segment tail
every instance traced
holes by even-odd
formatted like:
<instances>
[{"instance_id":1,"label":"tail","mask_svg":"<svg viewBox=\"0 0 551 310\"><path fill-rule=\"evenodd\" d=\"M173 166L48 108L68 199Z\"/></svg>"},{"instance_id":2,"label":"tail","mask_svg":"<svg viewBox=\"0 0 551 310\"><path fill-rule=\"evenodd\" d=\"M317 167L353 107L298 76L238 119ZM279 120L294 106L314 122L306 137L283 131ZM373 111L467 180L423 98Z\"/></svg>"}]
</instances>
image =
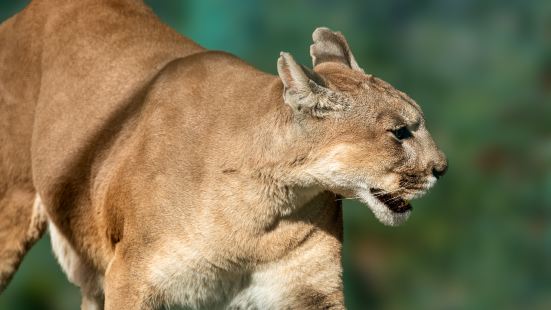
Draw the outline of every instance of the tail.
<instances>
[{"instance_id":1,"label":"tail","mask_svg":"<svg viewBox=\"0 0 551 310\"><path fill-rule=\"evenodd\" d=\"M11 188L6 191L3 196L0 196L0 293L4 290L10 281L26 253L43 234L46 228L47 218L39 197L32 188Z\"/></svg>"}]
</instances>

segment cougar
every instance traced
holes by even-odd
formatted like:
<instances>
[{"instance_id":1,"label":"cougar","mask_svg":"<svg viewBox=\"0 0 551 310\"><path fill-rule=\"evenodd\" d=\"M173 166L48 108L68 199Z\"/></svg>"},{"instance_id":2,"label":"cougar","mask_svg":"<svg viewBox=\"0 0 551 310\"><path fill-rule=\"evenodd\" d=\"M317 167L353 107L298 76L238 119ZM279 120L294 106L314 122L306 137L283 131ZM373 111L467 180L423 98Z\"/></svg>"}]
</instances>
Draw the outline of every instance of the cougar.
<instances>
[{"instance_id":1,"label":"cougar","mask_svg":"<svg viewBox=\"0 0 551 310\"><path fill-rule=\"evenodd\" d=\"M420 107L416 102L381 79L366 73L358 64L343 34L324 28L315 29L310 50L312 69L298 64L289 53L282 52L277 59L277 76L260 71L229 53L207 50L164 25L140 0L36 0L0 26L0 287L5 287L27 251L48 227L54 252L68 279L82 289L82 309L149 309L174 305L195 309L344 309L341 259L342 229L341 197L355 198L367 205L382 223L393 226L403 223L413 211L409 201L424 194L446 170L447 161L429 134Z\"/></svg>"}]
</instances>

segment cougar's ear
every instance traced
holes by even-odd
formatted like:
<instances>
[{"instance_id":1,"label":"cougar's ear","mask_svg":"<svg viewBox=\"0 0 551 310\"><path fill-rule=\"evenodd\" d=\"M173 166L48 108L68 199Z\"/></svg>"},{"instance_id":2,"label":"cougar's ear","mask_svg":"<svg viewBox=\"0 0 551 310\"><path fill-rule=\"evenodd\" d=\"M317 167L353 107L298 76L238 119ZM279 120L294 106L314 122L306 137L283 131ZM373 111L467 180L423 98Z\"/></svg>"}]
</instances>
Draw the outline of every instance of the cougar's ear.
<instances>
[{"instance_id":1,"label":"cougar's ear","mask_svg":"<svg viewBox=\"0 0 551 310\"><path fill-rule=\"evenodd\" d=\"M284 101L288 104L296 111L301 112L308 112L313 115L320 117L332 111L341 110L344 108L347 102L342 94L333 91L328 88L323 78L312 70L298 64L289 53L281 52L277 64L277 68L279 76L284 86Z\"/></svg>"},{"instance_id":2,"label":"cougar's ear","mask_svg":"<svg viewBox=\"0 0 551 310\"><path fill-rule=\"evenodd\" d=\"M314 67L325 62L333 62L342 63L355 70L362 72L364 72L362 68L359 66L354 57L344 36L339 32L334 32L327 28L323 27L319 27L312 33L313 43L310 47L310 55L311 55Z\"/></svg>"}]
</instances>

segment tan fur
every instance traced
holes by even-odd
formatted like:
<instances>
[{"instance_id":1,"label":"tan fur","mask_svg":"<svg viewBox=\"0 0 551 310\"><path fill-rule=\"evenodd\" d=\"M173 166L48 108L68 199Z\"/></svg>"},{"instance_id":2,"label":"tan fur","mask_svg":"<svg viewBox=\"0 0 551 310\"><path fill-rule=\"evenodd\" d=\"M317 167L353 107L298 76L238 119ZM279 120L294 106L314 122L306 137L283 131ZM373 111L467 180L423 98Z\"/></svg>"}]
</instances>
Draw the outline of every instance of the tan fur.
<instances>
[{"instance_id":1,"label":"tan fur","mask_svg":"<svg viewBox=\"0 0 551 310\"><path fill-rule=\"evenodd\" d=\"M35 0L22 12L0 25L0 258L0 285L5 286L28 248L43 232L47 217L51 227L54 252L71 281L82 288L82 309L146 309L175 304L194 309L295 309L344 308L341 275L342 211L336 195L356 197L368 204L383 223L397 226L411 213L393 213L369 191L374 187L407 199L422 195L435 181L434 172L444 173L446 162L424 126L421 110L414 100L360 69L343 35L321 27L314 32L312 49L313 71L297 64L291 55L283 52L278 61L279 78L259 71L230 54L206 50L163 25L141 2L128 0ZM398 142L390 132L402 124L410 128L415 137Z\"/></svg>"}]
</instances>

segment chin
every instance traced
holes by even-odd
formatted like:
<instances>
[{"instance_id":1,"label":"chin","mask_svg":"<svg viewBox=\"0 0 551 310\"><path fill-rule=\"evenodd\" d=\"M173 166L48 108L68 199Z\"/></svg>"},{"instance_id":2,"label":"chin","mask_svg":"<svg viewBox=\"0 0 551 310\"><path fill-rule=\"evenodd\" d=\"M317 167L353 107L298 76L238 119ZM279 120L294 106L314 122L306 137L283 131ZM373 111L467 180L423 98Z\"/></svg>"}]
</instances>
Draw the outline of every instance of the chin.
<instances>
[{"instance_id":1,"label":"chin","mask_svg":"<svg viewBox=\"0 0 551 310\"><path fill-rule=\"evenodd\" d=\"M412 210L411 204L407 201L397 196L393 196L379 189L372 188L372 189L358 193L357 195L362 202L368 205L377 219L382 223L389 226L398 226L406 222L410 215Z\"/></svg>"}]
</instances>

